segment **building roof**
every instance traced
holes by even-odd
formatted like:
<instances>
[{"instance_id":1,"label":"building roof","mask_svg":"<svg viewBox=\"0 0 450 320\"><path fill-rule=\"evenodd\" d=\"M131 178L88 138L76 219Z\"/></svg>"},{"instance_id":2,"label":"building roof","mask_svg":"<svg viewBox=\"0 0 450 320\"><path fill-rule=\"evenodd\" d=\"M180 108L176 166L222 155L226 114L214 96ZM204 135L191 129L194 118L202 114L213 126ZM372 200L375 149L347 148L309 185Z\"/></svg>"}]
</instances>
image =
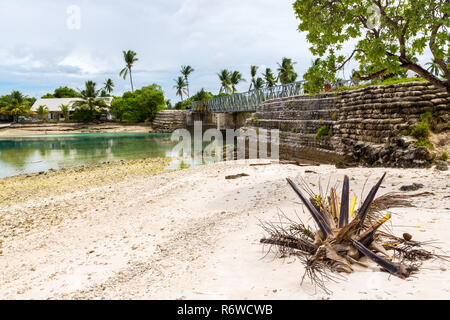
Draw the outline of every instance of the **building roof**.
<instances>
[{"instance_id":1,"label":"building roof","mask_svg":"<svg viewBox=\"0 0 450 320\"><path fill-rule=\"evenodd\" d=\"M60 106L63 105L68 105L70 109L75 101L83 100L79 98L52 98L48 99L38 99L33 105L31 110L36 111L39 106L46 106L50 112L56 112L61 111ZM107 105L111 105L110 104L113 99L112 97L105 97L106 103Z\"/></svg>"}]
</instances>

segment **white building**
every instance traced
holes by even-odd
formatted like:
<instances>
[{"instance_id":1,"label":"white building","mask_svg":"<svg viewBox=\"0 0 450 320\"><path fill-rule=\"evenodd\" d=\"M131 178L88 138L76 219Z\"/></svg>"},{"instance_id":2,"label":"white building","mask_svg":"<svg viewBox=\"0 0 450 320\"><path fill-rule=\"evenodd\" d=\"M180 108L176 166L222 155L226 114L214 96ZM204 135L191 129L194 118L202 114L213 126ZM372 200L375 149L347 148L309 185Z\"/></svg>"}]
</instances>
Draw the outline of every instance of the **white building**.
<instances>
[{"instance_id":1,"label":"white building","mask_svg":"<svg viewBox=\"0 0 450 320\"><path fill-rule=\"evenodd\" d=\"M46 120L65 120L61 111L61 106L66 104L69 108L70 114L72 114L74 110L73 106L74 102L83 100L79 98L51 98L49 99L38 99L33 105L31 110L35 112L40 106L44 106L48 108L49 113ZM113 99L112 97L104 97L107 106L110 106ZM107 119L110 120L111 116L107 110Z\"/></svg>"}]
</instances>

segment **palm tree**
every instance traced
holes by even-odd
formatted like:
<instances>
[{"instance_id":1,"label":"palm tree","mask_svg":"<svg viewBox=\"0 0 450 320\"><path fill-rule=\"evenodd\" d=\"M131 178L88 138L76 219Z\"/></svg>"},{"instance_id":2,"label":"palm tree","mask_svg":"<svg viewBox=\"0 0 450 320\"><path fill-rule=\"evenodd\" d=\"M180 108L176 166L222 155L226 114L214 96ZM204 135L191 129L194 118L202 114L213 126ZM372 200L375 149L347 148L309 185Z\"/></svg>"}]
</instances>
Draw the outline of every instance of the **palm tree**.
<instances>
[{"instance_id":1,"label":"palm tree","mask_svg":"<svg viewBox=\"0 0 450 320\"><path fill-rule=\"evenodd\" d=\"M184 78L180 76L181 77L177 77L179 78L175 80L176 84L174 87L177 91L176 94L181 97L182 102L183 100L183 94L187 94L186 89L186 83Z\"/></svg>"},{"instance_id":2,"label":"palm tree","mask_svg":"<svg viewBox=\"0 0 450 320\"><path fill-rule=\"evenodd\" d=\"M278 77L281 83L283 84L287 84L295 82L298 76L294 69L294 64L297 64L294 62L293 64L292 59L287 58L283 58L281 64L278 64L279 68L277 69L278 73Z\"/></svg>"},{"instance_id":3,"label":"palm tree","mask_svg":"<svg viewBox=\"0 0 450 320\"><path fill-rule=\"evenodd\" d=\"M132 77L132 68L134 63L138 61L138 58L136 58L136 53L133 51L129 50L127 51L123 51L124 60L126 64L125 68L121 69L120 76L123 76L123 79L125 79L129 71L130 76L130 80L131 84L132 92L134 92L134 89Z\"/></svg>"},{"instance_id":4,"label":"palm tree","mask_svg":"<svg viewBox=\"0 0 450 320\"><path fill-rule=\"evenodd\" d=\"M256 66L252 66L250 67L251 71L251 81L249 89L249 91L253 88L251 87L255 88L256 80L257 70L258 72L259 67Z\"/></svg>"},{"instance_id":5,"label":"palm tree","mask_svg":"<svg viewBox=\"0 0 450 320\"><path fill-rule=\"evenodd\" d=\"M105 100L99 96L100 90L96 90L96 83L92 81L86 81L85 85L85 89L80 91L80 100L75 101L73 104L73 108L81 108L87 110L93 114L96 112L100 112L102 109L107 107Z\"/></svg>"},{"instance_id":6,"label":"palm tree","mask_svg":"<svg viewBox=\"0 0 450 320\"><path fill-rule=\"evenodd\" d=\"M115 85L112 79L109 78L105 81L104 86L104 91L105 89L107 93L108 91L108 94L111 94L114 89Z\"/></svg>"},{"instance_id":7,"label":"palm tree","mask_svg":"<svg viewBox=\"0 0 450 320\"><path fill-rule=\"evenodd\" d=\"M30 101L21 92L17 91L13 91L6 99L7 105L0 109L0 114L6 114L12 116L14 122L18 122L20 116L28 116L36 113L31 110L31 106Z\"/></svg>"},{"instance_id":8,"label":"palm tree","mask_svg":"<svg viewBox=\"0 0 450 320\"><path fill-rule=\"evenodd\" d=\"M270 68L266 68L265 73L263 74L265 82L266 82L268 88L269 87L273 87L276 85L277 81L277 80L274 75L271 69Z\"/></svg>"},{"instance_id":9,"label":"palm tree","mask_svg":"<svg viewBox=\"0 0 450 320\"><path fill-rule=\"evenodd\" d=\"M231 73L227 69L223 69L220 73L217 74L219 77L221 84L220 93L222 93L222 91L227 92L231 92L232 89L230 88L231 82Z\"/></svg>"},{"instance_id":10,"label":"palm tree","mask_svg":"<svg viewBox=\"0 0 450 320\"><path fill-rule=\"evenodd\" d=\"M42 105L38 107L36 111L37 114L41 120L45 120L45 119L48 115L50 113L48 109L45 105Z\"/></svg>"},{"instance_id":11,"label":"palm tree","mask_svg":"<svg viewBox=\"0 0 450 320\"><path fill-rule=\"evenodd\" d=\"M439 64L434 60L431 62L426 63L427 66L429 66L427 70L428 71L434 75L439 77L440 75L441 77L441 72L442 70Z\"/></svg>"},{"instance_id":12,"label":"palm tree","mask_svg":"<svg viewBox=\"0 0 450 320\"><path fill-rule=\"evenodd\" d=\"M189 75L195 71L192 67L188 65L189 66L182 66L180 71L184 78L186 85L187 89L187 93L188 99L190 98L189 83Z\"/></svg>"},{"instance_id":13,"label":"palm tree","mask_svg":"<svg viewBox=\"0 0 450 320\"><path fill-rule=\"evenodd\" d=\"M65 120L69 120L69 106L67 105L62 104L60 107L61 112Z\"/></svg>"},{"instance_id":14,"label":"palm tree","mask_svg":"<svg viewBox=\"0 0 450 320\"><path fill-rule=\"evenodd\" d=\"M264 86L265 84L263 79L259 77L258 77L255 82L254 86L255 90L261 90Z\"/></svg>"},{"instance_id":15,"label":"palm tree","mask_svg":"<svg viewBox=\"0 0 450 320\"><path fill-rule=\"evenodd\" d=\"M233 73L232 71L230 78L230 82L232 87L232 91L234 94L237 90L236 91L236 86L241 82L246 81L242 76L242 74L238 71L234 71Z\"/></svg>"}]
</instances>

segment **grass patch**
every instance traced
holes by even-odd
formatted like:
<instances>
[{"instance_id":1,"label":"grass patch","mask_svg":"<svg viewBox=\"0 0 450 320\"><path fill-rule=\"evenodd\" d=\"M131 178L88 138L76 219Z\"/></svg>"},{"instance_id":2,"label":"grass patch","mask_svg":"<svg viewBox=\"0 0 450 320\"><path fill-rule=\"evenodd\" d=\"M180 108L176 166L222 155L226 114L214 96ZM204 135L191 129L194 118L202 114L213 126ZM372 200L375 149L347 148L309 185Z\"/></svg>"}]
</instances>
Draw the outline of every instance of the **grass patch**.
<instances>
[{"instance_id":1,"label":"grass patch","mask_svg":"<svg viewBox=\"0 0 450 320\"><path fill-rule=\"evenodd\" d=\"M447 152L443 152L440 157L440 160L445 161L445 162L449 160L448 159L449 157Z\"/></svg>"}]
</instances>

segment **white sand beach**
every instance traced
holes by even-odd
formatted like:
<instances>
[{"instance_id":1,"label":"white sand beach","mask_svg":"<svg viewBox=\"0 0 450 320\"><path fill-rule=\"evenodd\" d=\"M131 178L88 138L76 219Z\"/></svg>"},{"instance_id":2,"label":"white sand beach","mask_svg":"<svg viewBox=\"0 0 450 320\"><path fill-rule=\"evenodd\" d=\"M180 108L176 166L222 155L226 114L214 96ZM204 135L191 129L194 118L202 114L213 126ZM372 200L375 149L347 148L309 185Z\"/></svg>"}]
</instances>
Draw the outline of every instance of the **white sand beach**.
<instances>
[{"instance_id":1,"label":"white sand beach","mask_svg":"<svg viewBox=\"0 0 450 320\"><path fill-rule=\"evenodd\" d=\"M12 194L0 202L0 299L389 299L448 299L450 295L450 265L440 260L425 261L420 272L405 281L380 271L374 264L368 269L358 268L342 282L327 284L331 294L316 290L307 280L301 285L304 268L294 256L281 259L272 254L266 256L259 241L265 234L258 225L259 220L276 220L279 210L294 218L296 214L313 226L312 221L284 179L290 177L298 181L300 177L317 186L319 176L325 185L329 178L342 180L344 173L352 177L351 189L359 196L367 178L370 186L386 171L388 175L379 193L398 192L400 187L414 182L423 184L424 188L412 194L428 191L434 195L413 199L416 208L396 208L389 211L393 214L391 228L400 236L406 231L419 241L436 240L443 252L450 253L450 173L427 169L372 169L363 168L337 169L333 166L303 167L288 165L251 166L245 161L211 165L172 172L151 171L137 175L131 169L119 177L108 179L108 174L113 175L115 168L101 167L88 176L83 172L70 171L71 186L42 189L44 194L32 191L59 175L68 176L67 172L20 178L3 179L0 184L4 191L15 186L17 197ZM250 176L227 181L224 176L242 173ZM29 191L21 194L18 185Z\"/></svg>"}]
</instances>

